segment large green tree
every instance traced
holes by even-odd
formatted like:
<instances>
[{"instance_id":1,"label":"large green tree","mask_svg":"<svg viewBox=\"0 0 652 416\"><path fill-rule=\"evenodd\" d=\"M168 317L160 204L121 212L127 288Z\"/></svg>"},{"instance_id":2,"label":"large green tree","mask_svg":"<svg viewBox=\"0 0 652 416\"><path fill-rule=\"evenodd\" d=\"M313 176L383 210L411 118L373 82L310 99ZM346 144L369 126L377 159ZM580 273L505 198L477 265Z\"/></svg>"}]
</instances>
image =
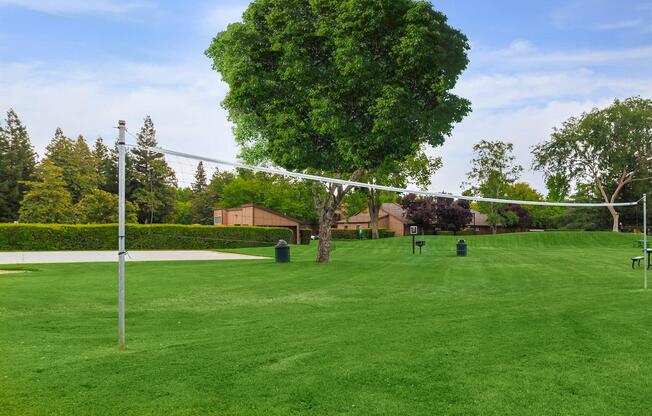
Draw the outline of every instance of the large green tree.
<instances>
[{"instance_id":1,"label":"large green tree","mask_svg":"<svg viewBox=\"0 0 652 416\"><path fill-rule=\"evenodd\" d=\"M459 122L469 110L469 103L450 92L467 63L468 42L464 35L447 24L446 16L435 10L430 2L409 0L384 0L372 2L363 0L255 0L248 6L241 23L234 23L217 35L206 52L230 89L223 103L235 125L236 140L242 147L242 157L251 162L267 160L290 170L315 172L355 180L387 163L401 162L417 153L423 144L441 145L455 122ZM331 228L336 210L350 189L347 185L316 185L313 192L319 219L319 243L317 261L329 261Z\"/></svg>"},{"instance_id":2,"label":"large green tree","mask_svg":"<svg viewBox=\"0 0 652 416\"><path fill-rule=\"evenodd\" d=\"M135 148L131 150L134 187L133 192L133 197L138 206L138 220L142 223L164 223L172 220L176 203L176 175L165 159L163 154L139 148ZM156 147L158 144L156 140L156 132L151 117L147 116L137 138L137 146L148 147Z\"/></svg>"},{"instance_id":3,"label":"large green tree","mask_svg":"<svg viewBox=\"0 0 652 416\"><path fill-rule=\"evenodd\" d=\"M616 100L609 107L602 109L594 109L577 117L572 117L564 122L560 128L555 128L549 140L542 142L533 149L534 158L533 167L542 171L547 175L560 174L577 182L591 183L596 186L603 201L607 203L617 202L619 196L625 187L647 174L652 156L652 100L635 97L622 100ZM608 206L612 219L612 231L619 232L619 212L612 206Z\"/></svg>"},{"instance_id":4,"label":"large green tree","mask_svg":"<svg viewBox=\"0 0 652 416\"><path fill-rule=\"evenodd\" d=\"M483 197L504 199L508 197L510 189L523 170L522 166L516 163L516 159L513 153L513 144L501 141L492 141L482 140L473 147L475 156L471 163L471 170L467 173L471 194ZM487 223L491 226L492 232L496 233L498 225L509 226L514 220L514 215L505 211L507 205L493 202L478 202L479 211L487 215Z\"/></svg>"},{"instance_id":5,"label":"large green tree","mask_svg":"<svg viewBox=\"0 0 652 416\"><path fill-rule=\"evenodd\" d=\"M25 193L21 205L19 212L19 218L20 222L31 223L71 223L75 222L75 214L71 194L66 187L66 183L63 174L63 169L50 160L46 159L39 165L37 173L38 181L28 181L24 184L31 189Z\"/></svg>"},{"instance_id":6,"label":"large green tree","mask_svg":"<svg viewBox=\"0 0 652 416\"><path fill-rule=\"evenodd\" d=\"M36 167L36 154L31 144L27 131L14 110L10 108L7 112L4 126L0 126L0 222L9 222L18 220L20 203L28 189L25 181L33 179Z\"/></svg>"}]
</instances>

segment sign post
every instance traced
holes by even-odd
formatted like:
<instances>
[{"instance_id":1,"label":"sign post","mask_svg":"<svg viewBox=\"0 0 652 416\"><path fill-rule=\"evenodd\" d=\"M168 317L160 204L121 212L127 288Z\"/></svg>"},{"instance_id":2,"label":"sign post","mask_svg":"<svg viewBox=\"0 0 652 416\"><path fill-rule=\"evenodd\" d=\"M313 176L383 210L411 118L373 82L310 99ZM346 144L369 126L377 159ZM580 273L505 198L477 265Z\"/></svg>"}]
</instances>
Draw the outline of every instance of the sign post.
<instances>
[{"instance_id":1,"label":"sign post","mask_svg":"<svg viewBox=\"0 0 652 416\"><path fill-rule=\"evenodd\" d=\"M412 236L412 251L414 255L415 253L415 236L417 235L418 231L418 227L416 226L410 226L410 233Z\"/></svg>"}]
</instances>

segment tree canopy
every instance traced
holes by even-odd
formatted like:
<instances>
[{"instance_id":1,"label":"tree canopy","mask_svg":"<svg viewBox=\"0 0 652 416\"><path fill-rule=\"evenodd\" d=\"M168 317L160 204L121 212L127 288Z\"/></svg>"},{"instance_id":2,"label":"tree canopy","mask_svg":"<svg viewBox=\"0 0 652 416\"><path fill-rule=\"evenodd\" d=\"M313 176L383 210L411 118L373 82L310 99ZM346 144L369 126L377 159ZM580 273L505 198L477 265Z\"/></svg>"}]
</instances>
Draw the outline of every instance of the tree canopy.
<instances>
[{"instance_id":1,"label":"tree canopy","mask_svg":"<svg viewBox=\"0 0 652 416\"><path fill-rule=\"evenodd\" d=\"M66 188L66 183L64 177L64 170L49 159L45 159L39 166L37 172L38 181L27 181L25 184L31 189L25 193L19 212L19 218L21 222L36 223L71 223L75 222L75 213L71 194Z\"/></svg>"},{"instance_id":2,"label":"tree canopy","mask_svg":"<svg viewBox=\"0 0 652 416\"><path fill-rule=\"evenodd\" d=\"M471 169L467 175L471 193L478 196L501 199L506 198L513 184L519 177L523 169L516 161L513 151L513 144L501 141L492 141L482 140L473 147L475 156L471 163ZM490 202L478 202L478 210L487 215L487 222L495 234L498 226L509 226L517 219L510 213L505 211L506 205Z\"/></svg>"}]
</instances>

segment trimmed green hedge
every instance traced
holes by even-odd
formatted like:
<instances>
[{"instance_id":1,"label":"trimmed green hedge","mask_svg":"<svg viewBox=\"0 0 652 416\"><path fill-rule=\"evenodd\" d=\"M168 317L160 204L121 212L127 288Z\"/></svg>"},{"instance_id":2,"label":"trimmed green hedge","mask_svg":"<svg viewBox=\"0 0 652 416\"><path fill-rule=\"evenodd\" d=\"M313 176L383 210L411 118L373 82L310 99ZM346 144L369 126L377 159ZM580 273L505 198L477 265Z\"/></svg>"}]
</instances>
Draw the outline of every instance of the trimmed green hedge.
<instances>
[{"instance_id":1,"label":"trimmed green hedge","mask_svg":"<svg viewBox=\"0 0 652 416\"><path fill-rule=\"evenodd\" d=\"M312 229L301 229L300 232L300 244L303 245L309 245L311 240L312 233Z\"/></svg>"},{"instance_id":2,"label":"trimmed green hedge","mask_svg":"<svg viewBox=\"0 0 652 416\"><path fill-rule=\"evenodd\" d=\"M160 224L150 225L128 224L126 228L126 250L153 249L209 249L266 246L275 244L281 239L292 241L292 231L286 228L254 227L244 226L240 227ZM117 240L118 226L114 224L67 225L49 224L0 224L0 251L71 250L117 250Z\"/></svg>"},{"instance_id":3,"label":"trimmed green hedge","mask_svg":"<svg viewBox=\"0 0 652 416\"><path fill-rule=\"evenodd\" d=\"M332 229L331 232L333 240L353 240L358 239L358 230L354 229ZM381 228L379 231L379 238L383 238L394 237L395 233L394 231L389 230ZM371 239L372 235L371 232L373 231L369 228L363 228L364 236L365 239Z\"/></svg>"}]
</instances>

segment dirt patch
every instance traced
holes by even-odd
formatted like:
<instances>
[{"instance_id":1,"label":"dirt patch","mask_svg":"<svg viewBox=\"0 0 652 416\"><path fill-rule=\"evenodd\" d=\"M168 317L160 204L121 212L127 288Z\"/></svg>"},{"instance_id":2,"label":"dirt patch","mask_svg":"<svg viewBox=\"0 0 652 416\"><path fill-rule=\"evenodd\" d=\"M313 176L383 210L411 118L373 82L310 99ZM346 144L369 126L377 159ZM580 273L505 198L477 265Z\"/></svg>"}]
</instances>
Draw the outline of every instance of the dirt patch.
<instances>
[{"instance_id":1,"label":"dirt patch","mask_svg":"<svg viewBox=\"0 0 652 416\"><path fill-rule=\"evenodd\" d=\"M23 273L29 272L26 270L0 270L0 275L5 274Z\"/></svg>"}]
</instances>

